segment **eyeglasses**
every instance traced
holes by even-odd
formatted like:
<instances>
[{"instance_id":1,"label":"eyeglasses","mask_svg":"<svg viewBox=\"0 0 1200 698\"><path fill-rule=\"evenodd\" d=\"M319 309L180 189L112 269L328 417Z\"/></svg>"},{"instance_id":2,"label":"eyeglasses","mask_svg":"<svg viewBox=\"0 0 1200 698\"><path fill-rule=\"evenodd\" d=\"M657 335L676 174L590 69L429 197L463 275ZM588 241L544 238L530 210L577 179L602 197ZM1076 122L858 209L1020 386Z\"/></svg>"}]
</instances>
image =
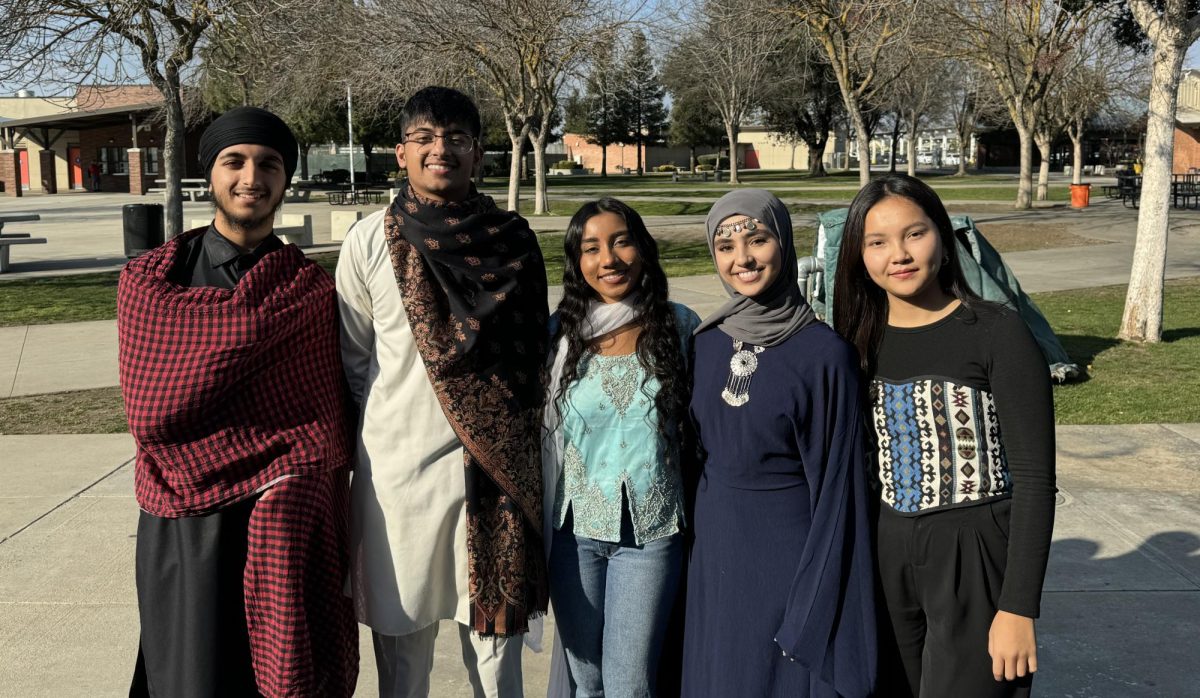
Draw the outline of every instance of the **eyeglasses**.
<instances>
[{"instance_id":1,"label":"eyeglasses","mask_svg":"<svg viewBox=\"0 0 1200 698\"><path fill-rule=\"evenodd\" d=\"M762 222L753 218L748 217L740 221L728 224L720 225L716 226L714 230L714 236L723 237L727 238L743 230L750 232L755 231Z\"/></svg>"},{"instance_id":2,"label":"eyeglasses","mask_svg":"<svg viewBox=\"0 0 1200 698\"><path fill-rule=\"evenodd\" d=\"M458 155L466 155L474 149L475 139L468 134L457 132L445 134L437 134L426 131L417 131L406 135L404 143L412 143L417 145L419 150L429 149L437 139L442 139L445 143L447 149Z\"/></svg>"}]
</instances>

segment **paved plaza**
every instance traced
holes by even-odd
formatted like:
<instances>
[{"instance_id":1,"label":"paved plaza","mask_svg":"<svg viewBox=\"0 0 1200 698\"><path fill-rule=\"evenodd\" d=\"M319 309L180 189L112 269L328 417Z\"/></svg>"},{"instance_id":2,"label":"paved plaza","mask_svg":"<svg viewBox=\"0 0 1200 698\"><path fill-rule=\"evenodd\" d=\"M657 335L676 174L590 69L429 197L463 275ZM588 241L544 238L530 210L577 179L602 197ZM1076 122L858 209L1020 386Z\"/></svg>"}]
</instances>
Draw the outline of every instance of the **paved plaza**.
<instances>
[{"instance_id":1,"label":"paved plaza","mask_svg":"<svg viewBox=\"0 0 1200 698\"><path fill-rule=\"evenodd\" d=\"M1200 424L1066 427L1058 427L1059 506L1039 633L1038 696L1123 698L1197 696L1200 625ZM133 567L137 510L132 487L133 443L128 435L0 436L0 697L125 696L136 650L137 628ZM1061 208L1029 214L992 209L972 213L986 234L988 223L1034 222L1060 224L1101 244L1004 255L1028 291L1046 291L1124 283L1127 279L1137 214L1112 201L1079 212ZM0 214L40 212L42 221L10 227L51 240L13 253L13 277L116 268L123 263L119 211L124 203L147 201L124 195L0 198ZM115 322L0 328L0 397L116 385ZM1200 276L1200 212L1173 213L1168 277ZM469 696L454 632L446 631L438 643L433 689L434 696ZM725 297L712 275L671 280L672 295L705 315ZM287 205L287 213L313 214L315 249L331 249L328 204ZM525 680L528 696L544 695L549 655L526 651ZM369 638L364 632L358 696L374 696L376 678ZM649 217L650 228L702 231L702 216ZM563 230L565 217L537 219L538 230ZM187 204L185 219L207 217L208 204Z\"/></svg>"}]
</instances>

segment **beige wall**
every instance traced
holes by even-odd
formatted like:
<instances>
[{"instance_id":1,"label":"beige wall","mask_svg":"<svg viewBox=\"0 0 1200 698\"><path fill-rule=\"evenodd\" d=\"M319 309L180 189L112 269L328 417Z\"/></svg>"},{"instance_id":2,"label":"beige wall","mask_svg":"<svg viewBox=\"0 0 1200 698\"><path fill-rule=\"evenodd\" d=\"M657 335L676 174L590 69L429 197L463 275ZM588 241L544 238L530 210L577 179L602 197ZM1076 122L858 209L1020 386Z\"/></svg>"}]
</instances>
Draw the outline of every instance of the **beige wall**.
<instances>
[{"instance_id":1,"label":"beige wall","mask_svg":"<svg viewBox=\"0 0 1200 698\"><path fill-rule=\"evenodd\" d=\"M759 168L777 170L789 169L808 170L808 147L802 141L794 144L763 128L762 127L744 127L739 134L738 141L739 161L744 163L747 150L752 147L757 156ZM828 168L831 164L831 156L835 152L836 138L831 133L827 142L823 159Z\"/></svg>"},{"instance_id":2,"label":"beige wall","mask_svg":"<svg viewBox=\"0 0 1200 698\"><path fill-rule=\"evenodd\" d=\"M0 97L0 117L11 119L19 119L54 114L68 111L74 108L74 100L70 98L47 98L31 97L27 98L7 97Z\"/></svg>"},{"instance_id":3,"label":"beige wall","mask_svg":"<svg viewBox=\"0 0 1200 698\"><path fill-rule=\"evenodd\" d=\"M74 109L74 99L70 98L10 97L0 97L0 116L9 119L21 119L65 112ZM78 143L78 133L68 132L62 135L52 148L56 154L56 175L58 188L63 191L68 185L67 145ZM30 191L40 191L41 185L40 145L28 139L17 137L15 148L24 149L28 151Z\"/></svg>"},{"instance_id":4,"label":"beige wall","mask_svg":"<svg viewBox=\"0 0 1200 698\"><path fill-rule=\"evenodd\" d=\"M1200 72L1193 70L1188 70L1183 73L1178 90L1178 106L1196 111L1200 111Z\"/></svg>"}]
</instances>

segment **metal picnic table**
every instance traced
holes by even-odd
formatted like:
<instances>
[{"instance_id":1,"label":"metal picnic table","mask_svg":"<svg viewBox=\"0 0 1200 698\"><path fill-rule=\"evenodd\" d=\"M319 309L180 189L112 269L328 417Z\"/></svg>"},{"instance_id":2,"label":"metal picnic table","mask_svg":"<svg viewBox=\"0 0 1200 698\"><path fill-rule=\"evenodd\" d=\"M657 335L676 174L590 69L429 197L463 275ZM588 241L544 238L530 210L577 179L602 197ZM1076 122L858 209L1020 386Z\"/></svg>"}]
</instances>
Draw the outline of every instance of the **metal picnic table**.
<instances>
[{"instance_id":1,"label":"metal picnic table","mask_svg":"<svg viewBox=\"0 0 1200 698\"><path fill-rule=\"evenodd\" d=\"M0 273L8 272L10 264L10 248L15 245L30 244L44 244L49 241L44 238L34 238L28 233L3 233L4 223L40 221L40 214L15 214L0 216Z\"/></svg>"},{"instance_id":2,"label":"metal picnic table","mask_svg":"<svg viewBox=\"0 0 1200 698\"><path fill-rule=\"evenodd\" d=\"M31 236L26 233L15 233L3 234L3 228L6 223L27 222L40 221L40 214L15 214L13 215L0 215L0 238L6 237L9 238L27 238Z\"/></svg>"}]
</instances>

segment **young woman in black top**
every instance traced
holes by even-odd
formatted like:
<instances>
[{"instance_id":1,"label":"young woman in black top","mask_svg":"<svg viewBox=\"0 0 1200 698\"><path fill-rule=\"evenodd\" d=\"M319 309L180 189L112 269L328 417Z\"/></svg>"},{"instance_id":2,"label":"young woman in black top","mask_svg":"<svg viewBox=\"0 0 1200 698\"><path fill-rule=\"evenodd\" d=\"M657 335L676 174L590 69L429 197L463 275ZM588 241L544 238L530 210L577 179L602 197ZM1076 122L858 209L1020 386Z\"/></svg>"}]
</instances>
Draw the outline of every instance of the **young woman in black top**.
<instances>
[{"instance_id":1,"label":"young woman in black top","mask_svg":"<svg viewBox=\"0 0 1200 698\"><path fill-rule=\"evenodd\" d=\"M836 329L857 348L870 388L869 402L881 503L876 533L879 570L886 607L879 682L890 694L934 697L1027 695L1037 665L1035 628L1053 524L1055 487L1053 406L1047 366L1035 340L1014 310L978 299L969 289L961 272L952 224L938 196L920 180L902 175L889 175L870 182L853 200L845 225L836 274L834 318Z\"/></svg>"}]
</instances>

